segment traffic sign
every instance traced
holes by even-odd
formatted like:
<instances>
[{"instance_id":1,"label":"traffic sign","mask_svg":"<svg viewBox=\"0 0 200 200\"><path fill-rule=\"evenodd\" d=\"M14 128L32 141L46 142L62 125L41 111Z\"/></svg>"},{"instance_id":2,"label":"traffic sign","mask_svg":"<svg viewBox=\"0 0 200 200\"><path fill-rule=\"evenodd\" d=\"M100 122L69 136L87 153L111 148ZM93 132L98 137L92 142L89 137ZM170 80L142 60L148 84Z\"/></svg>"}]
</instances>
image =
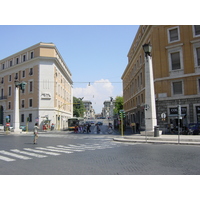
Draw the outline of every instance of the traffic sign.
<instances>
[{"instance_id":1,"label":"traffic sign","mask_svg":"<svg viewBox=\"0 0 200 200\"><path fill-rule=\"evenodd\" d=\"M162 113L161 116L162 119L166 118L166 114L164 113Z\"/></svg>"}]
</instances>

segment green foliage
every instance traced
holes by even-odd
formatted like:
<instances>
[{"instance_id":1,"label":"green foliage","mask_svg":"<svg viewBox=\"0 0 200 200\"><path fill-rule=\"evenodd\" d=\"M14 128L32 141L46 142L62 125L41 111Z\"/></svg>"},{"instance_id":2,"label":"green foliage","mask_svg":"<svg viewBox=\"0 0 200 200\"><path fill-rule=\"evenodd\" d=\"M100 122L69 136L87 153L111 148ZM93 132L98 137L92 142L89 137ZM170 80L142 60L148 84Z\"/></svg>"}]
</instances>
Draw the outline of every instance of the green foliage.
<instances>
[{"instance_id":1,"label":"green foliage","mask_svg":"<svg viewBox=\"0 0 200 200\"><path fill-rule=\"evenodd\" d=\"M115 99L115 106L114 113L116 114L120 113L118 112L123 109L123 97L119 96L118 95Z\"/></svg>"},{"instance_id":2,"label":"green foliage","mask_svg":"<svg viewBox=\"0 0 200 200\"><path fill-rule=\"evenodd\" d=\"M83 102L83 101L75 97L73 97L73 116L79 117L83 117L85 109Z\"/></svg>"}]
</instances>

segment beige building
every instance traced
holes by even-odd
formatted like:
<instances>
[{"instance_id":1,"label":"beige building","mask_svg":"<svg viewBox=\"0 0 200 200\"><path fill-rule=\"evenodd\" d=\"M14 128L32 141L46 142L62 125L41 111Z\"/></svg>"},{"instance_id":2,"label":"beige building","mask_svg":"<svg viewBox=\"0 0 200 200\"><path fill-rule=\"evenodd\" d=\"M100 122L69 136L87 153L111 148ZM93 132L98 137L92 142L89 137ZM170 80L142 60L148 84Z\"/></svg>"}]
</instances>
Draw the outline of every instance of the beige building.
<instances>
[{"instance_id":1,"label":"beige building","mask_svg":"<svg viewBox=\"0 0 200 200\"><path fill-rule=\"evenodd\" d=\"M112 100L112 102L110 101L104 101L104 107L102 109L102 116L107 119L109 118L113 118L115 105L115 100Z\"/></svg>"},{"instance_id":2,"label":"beige building","mask_svg":"<svg viewBox=\"0 0 200 200\"><path fill-rule=\"evenodd\" d=\"M29 119L28 126L31 131L36 121L42 130L44 122L49 125L53 123L57 129L62 129L67 127L67 119L72 117L73 109L72 75L55 45L52 43L39 43L1 60L0 61L0 124L5 124L7 115L10 119L10 124L12 127L13 121L15 89L15 81L26 82L27 84L24 92L20 90L19 98L20 120L20 125L26 125L28 119Z\"/></svg>"},{"instance_id":3,"label":"beige building","mask_svg":"<svg viewBox=\"0 0 200 200\"><path fill-rule=\"evenodd\" d=\"M183 118L181 122L185 127L188 123L195 122L200 122L200 25L147 25L141 25L138 30L130 49L128 53L128 64L122 76L123 84L124 108L127 117L126 118L128 122L135 122L139 123L141 127L144 127L145 111L144 113L145 97L145 62L145 56L142 47L145 43L150 43L152 46L152 56L156 102L157 121L160 126L166 126L173 123L174 126L177 126L178 120L178 111L177 107L180 103ZM165 113L167 117L164 123L161 118L161 113Z\"/></svg>"},{"instance_id":4,"label":"beige building","mask_svg":"<svg viewBox=\"0 0 200 200\"><path fill-rule=\"evenodd\" d=\"M91 119L95 118L95 112L92 106L92 102L87 100L83 101L83 103L85 108L84 117L86 119L90 119L93 118Z\"/></svg>"}]
</instances>

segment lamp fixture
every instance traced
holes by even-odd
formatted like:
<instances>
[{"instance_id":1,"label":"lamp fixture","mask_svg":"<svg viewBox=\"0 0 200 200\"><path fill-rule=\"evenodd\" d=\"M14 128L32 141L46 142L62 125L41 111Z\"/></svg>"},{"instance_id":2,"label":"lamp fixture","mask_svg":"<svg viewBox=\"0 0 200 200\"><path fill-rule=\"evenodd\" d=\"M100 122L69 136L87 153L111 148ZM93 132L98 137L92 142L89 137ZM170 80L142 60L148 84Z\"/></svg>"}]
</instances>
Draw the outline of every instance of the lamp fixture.
<instances>
[{"instance_id":1,"label":"lamp fixture","mask_svg":"<svg viewBox=\"0 0 200 200\"><path fill-rule=\"evenodd\" d=\"M150 43L150 42L146 44L145 44L142 46L145 53L146 58L147 56L151 56L152 46Z\"/></svg>"}]
</instances>

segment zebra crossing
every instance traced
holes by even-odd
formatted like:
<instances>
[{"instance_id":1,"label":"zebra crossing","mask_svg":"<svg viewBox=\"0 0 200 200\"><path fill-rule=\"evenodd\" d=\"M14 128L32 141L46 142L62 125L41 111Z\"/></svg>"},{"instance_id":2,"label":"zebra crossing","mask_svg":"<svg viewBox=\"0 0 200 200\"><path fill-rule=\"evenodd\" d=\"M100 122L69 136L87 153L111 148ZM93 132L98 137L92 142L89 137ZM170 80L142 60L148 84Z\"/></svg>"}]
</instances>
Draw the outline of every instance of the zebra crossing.
<instances>
[{"instance_id":1,"label":"zebra crossing","mask_svg":"<svg viewBox=\"0 0 200 200\"><path fill-rule=\"evenodd\" d=\"M104 142L100 143L88 144L90 143L82 144L78 144L74 145L74 144L63 145L49 146L42 147L26 148L21 149L23 150L18 149L2 150L0 150L0 164L2 160L3 161L10 162L18 160L29 160L39 158L46 158L49 156L58 156L62 154L70 154L78 152L83 152L88 150L90 151L100 149L106 149L111 148L118 147L121 145L119 144L106 141Z\"/></svg>"}]
</instances>

